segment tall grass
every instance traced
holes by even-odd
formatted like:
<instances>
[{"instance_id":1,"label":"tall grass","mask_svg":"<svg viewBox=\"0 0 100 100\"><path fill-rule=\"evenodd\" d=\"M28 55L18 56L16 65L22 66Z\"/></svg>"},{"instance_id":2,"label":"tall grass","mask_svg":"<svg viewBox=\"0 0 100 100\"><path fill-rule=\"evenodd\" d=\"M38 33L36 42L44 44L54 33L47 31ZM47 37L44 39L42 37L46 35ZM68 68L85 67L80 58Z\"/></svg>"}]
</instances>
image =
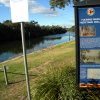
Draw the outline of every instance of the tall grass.
<instances>
[{"instance_id":1,"label":"tall grass","mask_svg":"<svg viewBox=\"0 0 100 100\"><path fill-rule=\"evenodd\" d=\"M99 95L100 93L97 91L86 90L82 90L82 91L77 89L75 79L76 81L76 77L75 68L70 66L66 66L66 68L53 68L48 71L40 77L39 78L36 82L33 88L32 87L33 92L33 96L34 100L100 100L100 96Z\"/></svg>"}]
</instances>

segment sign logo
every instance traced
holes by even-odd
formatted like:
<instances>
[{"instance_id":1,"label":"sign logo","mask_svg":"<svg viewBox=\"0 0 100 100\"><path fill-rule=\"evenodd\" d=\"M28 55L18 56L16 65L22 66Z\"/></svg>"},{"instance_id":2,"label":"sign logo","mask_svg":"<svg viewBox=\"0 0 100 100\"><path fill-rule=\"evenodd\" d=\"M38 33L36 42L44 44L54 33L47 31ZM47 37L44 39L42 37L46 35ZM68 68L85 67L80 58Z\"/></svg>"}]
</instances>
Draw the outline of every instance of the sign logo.
<instances>
[{"instance_id":1,"label":"sign logo","mask_svg":"<svg viewBox=\"0 0 100 100\"><path fill-rule=\"evenodd\" d=\"M95 10L92 8L88 8L87 11L87 15L91 16L95 14Z\"/></svg>"}]
</instances>

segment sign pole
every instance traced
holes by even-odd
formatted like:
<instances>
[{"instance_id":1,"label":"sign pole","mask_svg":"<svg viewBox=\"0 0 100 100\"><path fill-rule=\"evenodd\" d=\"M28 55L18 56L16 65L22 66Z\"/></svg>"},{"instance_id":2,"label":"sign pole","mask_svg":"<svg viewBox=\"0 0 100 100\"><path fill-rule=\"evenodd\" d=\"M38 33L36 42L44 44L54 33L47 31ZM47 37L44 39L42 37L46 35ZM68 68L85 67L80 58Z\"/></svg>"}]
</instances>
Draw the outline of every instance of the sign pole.
<instances>
[{"instance_id":1,"label":"sign pole","mask_svg":"<svg viewBox=\"0 0 100 100\"><path fill-rule=\"evenodd\" d=\"M69 42L70 40L70 31L69 33Z\"/></svg>"},{"instance_id":2,"label":"sign pole","mask_svg":"<svg viewBox=\"0 0 100 100\"><path fill-rule=\"evenodd\" d=\"M78 7L76 6L74 6L75 20L75 37L76 51L76 75L77 73L76 77L77 75L76 80L77 85L79 88L79 71L80 69L79 68L80 64L78 63L80 63L79 58L80 60L79 51L80 53L79 48L79 44L80 46L79 41L79 33L78 35L79 31L79 26L78 28L79 25L78 18L79 20L78 15Z\"/></svg>"},{"instance_id":3,"label":"sign pole","mask_svg":"<svg viewBox=\"0 0 100 100\"><path fill-rule=\"evenodd\" d=\"M28 96L28 100L31 100L30 87L29 82L28 69L27 58L26 54L25 41L25 36L24 31L23 22L19 23L21 24L21 29L22 43L23 50L24 64L25 70L26 80L27 90Z\"/></svg>"}]
</instances>

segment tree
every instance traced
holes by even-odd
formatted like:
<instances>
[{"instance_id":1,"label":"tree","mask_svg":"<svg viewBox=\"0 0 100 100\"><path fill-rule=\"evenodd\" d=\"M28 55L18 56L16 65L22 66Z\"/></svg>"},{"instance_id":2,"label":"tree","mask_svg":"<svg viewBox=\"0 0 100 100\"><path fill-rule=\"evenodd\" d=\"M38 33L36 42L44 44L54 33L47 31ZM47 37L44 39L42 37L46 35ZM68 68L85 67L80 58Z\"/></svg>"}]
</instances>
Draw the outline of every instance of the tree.
<instances>
[{"instance_id":1,"label":"tree","mask_svg":"<svg viewBox=\"0 0 100 100\"><path fill-rule=\"evenodd\" d=\"M38 22L33 20L29 22L31 23L30 24L38 25Z\"/></svg>"},{"instance_id":2,"label":"tree","mask_svg":"<svg viewBox=\"0 0 100 100\"><path fill-rule=\"evenodd\" d=\"M75 5L79 4L77 3L81 4L86 5L84 4L95 5L93 4L97 5L95 4L100 4L100 0L50 0L50 2L51 8L55 9L56 8L65 8L65 6L70 4L73 3Z\"/></svg>"},{"instance_id":3,"label":"tree","mask_svg":"<svg viewBox=\"0 0 100 100\"><path fill-rule=\"evenodd\" d=\"M75 26L73 26L67 29L67 30L71 32L75 32Z\"/></svg>"},{"instance_id":4,"label":"tree","mask_svg":"<svg viewBox=\"0 0 100 100\"><path fill-rule=\"evenodd\" d=\"M44 36L48 35L57 34L62 34L67 32L66 28L64 28L60 26L41 26L37 23L39 22L37 22L33 20L33 21L25 23L24 22L25 32L25 38L28 39L30 38L31 39ZM18 23L14 23L16 24L11 23L11 21L9 20L7 20L2 23L0 23L0 42L3 42L1 43L5 42L19 40L21 40L20 29L20 24Z\"/></svg>"},{"instance_id":5,"label":"tree","mask_svg":"<svg viewBox=\"0 0 100 100\"><path fill-rule=\"evenodd\" d=\"M7 20L2 23L6 25L11 25L12 24L11 20Z\"/></svg>"},{"instance_id":6,"label":"tree","mask_svg":"<svg viewBox=\"0 0 100 100\"><path fill-rule=\"evenodd\" d=\"M50 0L51 9L52 8L65 8L65 6L75 2L79 0Z\"/></svg>"}]
</instances>

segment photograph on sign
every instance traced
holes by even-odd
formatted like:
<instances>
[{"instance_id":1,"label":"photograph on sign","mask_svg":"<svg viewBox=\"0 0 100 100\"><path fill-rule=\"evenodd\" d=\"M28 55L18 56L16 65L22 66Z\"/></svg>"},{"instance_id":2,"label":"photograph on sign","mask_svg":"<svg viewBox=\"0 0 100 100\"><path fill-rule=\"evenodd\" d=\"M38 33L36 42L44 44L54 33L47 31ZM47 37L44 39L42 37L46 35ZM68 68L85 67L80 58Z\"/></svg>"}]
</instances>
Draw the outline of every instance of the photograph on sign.
<instances>
[{"instance_id":1,"label":"photograph on sign","mask_svg":"<svg viewBox=\"0 0 100 100\"><path fill-rule=\"evenodd\" d=\"M100 64L100 50L81 50L80 53L80 63L87 64Z\"/></svg>"},{"instance_id":2,"label":"photograph on sign","mask_svg":"<svg viewBox=\"0 0 100 100\"><path fill-rule=\"evenodd\" d=\"M100 69L95 69L91 68L87 70L87 78L89 79L93 79L91 80L96 79L100 79Z\"/></svg>"},{"instance_id":3,"label":"photograph on sign","mask_svg":"<svg viewBox=\"0 0 100 100\"><path fill-rule=\"evenodd\" d=\"M94 26L80 26L80 36L87 36L85 37L89 36L87 37L95 36L96 34L96 30Z\"/></svg>"},{"instance_id":4,"label":"photograph on sign","mask_svg":"<svg viewBox=\"0 0 100 100\"><path fill-rule=\"evenodd\" d=\"M10 0L11 14L11 19L13 23L18 22L28 22L28 0Z\"/></svg>"},{"instance_id":5,"label":"photograph on sign","mask_svg":"<svg viewBox=\"0 0 100 100\"><path fill-rule=\"evenodd\" d=\"M77 58L81 58L79 60L78 72L79 78L78 80L80 89L81 88L100 88L100 15L99 10L100 12L100 7L78 7L78 19L79 17L78 21L79 23L78 29L79 29L78 33L79 32L78 36L79 44L80 44L78 50L80 53L79 52L79 57Z\"/></svg>"}]
</instances>

